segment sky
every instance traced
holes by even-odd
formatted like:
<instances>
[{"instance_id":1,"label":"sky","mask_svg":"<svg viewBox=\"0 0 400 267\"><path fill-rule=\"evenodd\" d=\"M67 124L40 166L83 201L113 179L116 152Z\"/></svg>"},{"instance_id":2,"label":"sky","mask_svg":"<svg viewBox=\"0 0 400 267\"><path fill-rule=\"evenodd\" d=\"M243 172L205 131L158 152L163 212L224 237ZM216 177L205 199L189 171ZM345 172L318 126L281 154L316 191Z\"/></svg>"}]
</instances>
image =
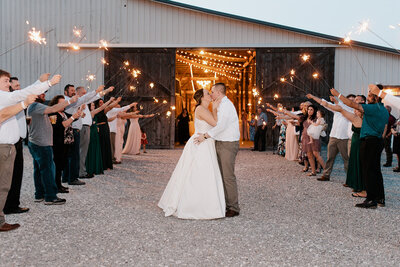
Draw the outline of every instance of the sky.
<instances>
[{"instance_id":1,"label":"sky","mask_svg":"<svg viewBox=\"0 0 400 267\"><path fill-rule=\"evenodd\" d=\"M350 39L383 46L400 49L400 0L322 0L176 0L174 1L232 14L248 17L264 21L316 32L341 37L345 37L351 31ZM355 32L363 21L368 21L368 30L359 34Z\"/></svg>"}]
</instances>

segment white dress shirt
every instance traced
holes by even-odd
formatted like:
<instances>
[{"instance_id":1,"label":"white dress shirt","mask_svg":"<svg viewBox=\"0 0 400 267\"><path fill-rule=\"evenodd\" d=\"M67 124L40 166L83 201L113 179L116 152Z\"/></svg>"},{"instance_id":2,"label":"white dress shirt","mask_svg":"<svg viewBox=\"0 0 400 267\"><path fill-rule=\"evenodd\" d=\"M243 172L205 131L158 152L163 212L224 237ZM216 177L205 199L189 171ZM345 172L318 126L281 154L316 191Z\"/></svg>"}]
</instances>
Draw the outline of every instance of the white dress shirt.
<instances>
[{"instance_id":1,"label":"white dress shirt","mask_svg":"<svg viewBox=\"0 0 400 267\"><path fill-rule=\"evenodd\" d=\"M333 122L330 134L330 138L331 137L338 139L349 139L349 127L351 130L351 122L346 118L339 112L327 108L325 108L334 113ZM352 113L354 112L354 110L346 105L341 101L339 101L338 105L342 107L345 110ZM332 105L336 105L334 104L328 101L328 103ZM323 99L321 100L327 102L326 100Z\"/></svg>"},{"instance_id":2,"label":"white dress shirt","mask_svg":"<svg viewBox=\"0 0 400 267\"><path fill-rule=\"evenodd\" d=\"M118 115L119 112L123 112L129 109L131 107L128 105L120 108L113 108L109 111L108 111L106 115L108 119L112 118ZM110 130L110 132L116 133L117 131L117 118L112 121L110 123L110 121L108 122Z\"/></svg>"},{"instance_id":3,"label":"white dress shirt","mask_svg":"<svg viewBox=\"0 0 400 267\"><path fill-rule=\"evenodd\" d=\"M72 115L77 112L78 108L82 105L84 104L86 105L99 99L100 95L95 91L91 91L78 98L79 99L75 102L69 105L65 108L65 112L71 115ZM79 119L75 120L72 124L72 128L75 129L81 130L82 126L82 118L80 117ZM66 101L70 100L71 98L67 96L64 96Z\"/></svg>"},{"instance_id":4,"label":"white dress shirt","mask_svg":"<svg viewBox=\"0 0 400 267\"><path fill-rule=\"evenodd\" d=\"M81 117L82 123L82 125L86 125L90 127L92 124L92 118L90 110L87 104L86 104L84 109L83 112L85 115L82 119Z\"/></svg>"},{"instance_id":5,"label":"white dress shirt","mask_svg":"<svg viewBox=\"0 0 400 267\"><path fill-rule=\"evenodd\" d=\"M24 139L26 138L27 129L25 113L23 110L14 116L16 117L18 123L19 129L20 137Z\"/></svg>"},{"instance_id":6,"label":"white dress shirt","mask_svg":"<svg viewBox=\"0 0 400 267\"><path fill-rule=\"evenodd\" d=\"M217 141L228 141L232 142L235 141L239 141L240 138L239 121L236 110L232 102L225 95L222 99L217 112L218 121L216 126L211 129L207 134Z\"/></svg>"},{"instance_id":7,"label":"white dress shirt","mask_svg":"<svg viewBox=\"0 0 400 267\"><path fill-rule=\"evenodd\" d=\"M22 101L26 100L28 95L39 95L43 93L50 88L49 87L48 82L40 82L38 81L33 84L25 88L20 90L16 90L12 92L0 91L0 109L16 104ZM18 142L21 136L21 130L16 116L14 116L3 122L0 126L0 144L14 144ZM26 134L26 124L25 126L25 136Z\"/></svg>"},{"instance_id":8,"label":"white dress shirt","mask_svg":"<svg viewBox=\"0 0 400 267\"><path fill-rule=\"evenodd\" d=\"M384 105L389 105L393 108L394 107L398 109L400 109L400 98L390 94L386 94L385 99L384 97L383 102L386 104Z\"/></svg>"}]
</instances>

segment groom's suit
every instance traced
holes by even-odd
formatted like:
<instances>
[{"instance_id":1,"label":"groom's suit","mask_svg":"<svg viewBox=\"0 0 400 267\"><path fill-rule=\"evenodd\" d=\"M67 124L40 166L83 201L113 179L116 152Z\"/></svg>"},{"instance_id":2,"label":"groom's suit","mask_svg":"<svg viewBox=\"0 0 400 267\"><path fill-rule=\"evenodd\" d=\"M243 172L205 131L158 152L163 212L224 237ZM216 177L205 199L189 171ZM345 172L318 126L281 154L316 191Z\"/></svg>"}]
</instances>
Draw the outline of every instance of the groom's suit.
<instances>
[{"instance_id":1,"label":"groom's suit","mask_svg":"<svg viewBox=\"0 0 400 267\"><path fill-rule=\"evenodd\" d=\"M223 180L226 204L227 210L231 210L239 212L238 193L236 178L234 171L235 161L239 148L240 131L239 130L239 122L236 110L232 102L225 96L222 99L217 111L218 120L217 125L207 133L210 136L216 141L215 145L217 154L218 162Z\"/></svg>"}]
</instances>

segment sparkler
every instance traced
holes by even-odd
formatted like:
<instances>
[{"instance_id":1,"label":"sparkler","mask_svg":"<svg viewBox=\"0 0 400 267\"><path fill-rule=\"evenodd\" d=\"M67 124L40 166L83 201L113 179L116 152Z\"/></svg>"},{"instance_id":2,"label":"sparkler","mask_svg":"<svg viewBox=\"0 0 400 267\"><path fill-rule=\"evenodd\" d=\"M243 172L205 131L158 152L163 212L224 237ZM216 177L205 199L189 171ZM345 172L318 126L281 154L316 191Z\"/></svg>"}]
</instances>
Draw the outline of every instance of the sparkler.
<instances>
[{"instance_id":1,"label":"sparkler","mask_svg":"<svg viewBox=\"0 0 400 267\"><path fill-rule=\"evenodd\" d=\"M29 32L28 30L28 35L29 39L33 42L35 42L39 44L46 44L46 38L42 37L40 31L35 31L37 30L33 27Z\"/></svg>"},{"instance_id":2,"label":"sparkler","mask_svg":"<svg viewBox=\"0 0 400 267\"><path fill-rule=\"evenodd\" d=\"M304 62L306 62L310 59L310 55L306 54L303 54L301 57Z\"/></svg>"},{"instance_id":3,"label":"sparkler","mask_svg":"<svg viewBox=\"0 0 400 267\"><path fill-rule=\"evenodd\" d=\"M101 63L104 65L109 65L109 64L102 56L101 61Z\"/></svg>"},{"instance_id":4,"label":"sparkler","mask_svg":"<svg viewBox=\"0 0 400 267\"><path fill-rule=\"evenodd\" d=\"M129 66L130 62L129 64L129 61L125 61L122 63L126 66Z\"/></svg>"},{"instance_id":5,"label":"sparkler","mask_svg":"<svg viewBox=\"0 0 400 267\"><path fill-rule=\"evenodd\" d=\"M366 31L369 27L369 20L364 20L366 21L360 22L360 26L358 28L356 32L358 34L360 34Z\"/></svg>"},{"instance_id":6,"label":"sparkler","mask_svg":"<svg viewBox=\"0 0 400 267\"><path fill-rule=\"evenodd\" d=\"M167 100L162 100L164 101L161 103L166 104L168 103Z\"/></svg>"},{"instance_id":7,"label":"sparkler","mask_svg":"<svg viewBox=\"0 0 400 267\"><path fill-rule=\"evenodd\" d=\"M295 70L293 68L290 72L290 75L295 75Z\"/></svg>"},{"instance_id":8,"label":"sparkler","mask_svg":"<svg viewBox=\"0 0 400 267\"><path fill-rule=\"evenodd\" d=\"M286 82L286 78L285 77L281 77L280 80L282 82Z\"/></svg>"},{"instance_id":9,"label":"sparkler","mask_svg":"<svg viewBox=\"0 0 400 267\"><path fill-rule=\"evenodd\" d=\"M70 46L73 50L78 51L76 50L80 50L80 46L78 44L74 43L73 43L71 44L70 45Z\"/></svg>"},{"instance_id":10,"label":"sparkler","mask_svg":"<svg viewBox=\"0 0 400 267\"><path fill-rule=\"evenodd\" d=\"M107 41L106 41L102 39L102 40L99 41L100 45L99 46L100 49L103 48L108 51L108 45Z\"/></svg>"},{"instance_id":11,"label":"sparkler","mask_svg":"<svg viewBox=\"0 0 400 267\"><path fill-rule=\"evenodd\" d=\"M97 77L93 74L90 74L86 75L86 80L91 82L95 80L96 78Z\"/></svg>"},{"instance_id":12,"label":"sparkler","mask_svg":"<svg viewBox=\"0 0 400 267\"><path fill-rule=\"evenodd\" d=\"M319 74L315 72L315 73L312 74L312 75L314 79L318 79L319 75Z\"/></svg>"},{"instance_id":13,"label":"sparkler","mask_svg":"<svg viewBox=\"0 0 400 267\"><path fill-rule=\"evenodd\" d=\"M75 26L74 27L73 32L74 36L79 37L77 38L81 38L82 34L82 29L78 28Z\"/></svg>"},{"instance_id":14,"label":"sparkler","mask_svg":"<svg viewBox=\"0 0 400 267\"><path fill-rule=\"evenodd\" d=\"M150 88L154 88L154 83L152 82L149 84Z\"/></svg>"}]
</instances>

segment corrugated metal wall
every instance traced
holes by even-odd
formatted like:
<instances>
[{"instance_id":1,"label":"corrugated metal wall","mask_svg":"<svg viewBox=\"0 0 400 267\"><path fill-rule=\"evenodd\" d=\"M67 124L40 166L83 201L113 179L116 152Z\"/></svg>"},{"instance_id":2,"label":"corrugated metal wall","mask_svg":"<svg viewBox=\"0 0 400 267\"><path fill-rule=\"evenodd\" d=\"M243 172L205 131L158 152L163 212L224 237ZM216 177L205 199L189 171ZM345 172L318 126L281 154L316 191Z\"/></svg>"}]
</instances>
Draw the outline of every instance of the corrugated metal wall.
<instances>
[{"instance_id":1,"label":"corrugated metal wall","mask_svg":"<svg viewBox=\"0 0 400 267\"><path fill-rule=\"evenodd\" d=\"M352 48L336 48L335 61L335 87L346 93L359 93L366 94L369 83L381 83L385 85L400 85L400 55L391 54L358 47L354 47Z\"/></svg>"},{"instance_id":2,"label":"corrugated metal wall","mask_svg":"<svg viewBox=\"0 0 400 267\"><path fill-rule=\"evenodd\" d=\"M62 83L50 92L48 97L61 93L63 86L67 83L78 85L89 85L85 78L88 73L96 73L96 79L91 86L94 87L103 82L103 71L100 59L103 55L103 51L98 49L82 49L78 52L66 52L66 49L57 47L57 43L67 43L73 40L72 30L74 26L83 26L83 31L86 36L82 43L97 43L101 39L110 40L114 43L129 44L138 47L162 47L166 46L189 47L211 47L220 46L244 48L289 45L304 47L308 45L333 44L331 41L259 25L169 6L145 0L0 0L0 24L1 29L0 54L13 47L27 40L27 32L32 27L45 31L53 30L46 36L49 43L45 46L28 43L0 57L0 67L9 71L20 78L22 85L27 85L32 82L43 72L52 72L65 60L58 72L64 76ZM381 82L385 84L398 83L400 56L359 48L338 48L336 51L335 86L342 89L347 93L364 88L370 82ZM354 55L358 57L366 72L366 79ZM27 19L31 24L26 24Z\"/></svg>"}]
</instances>

